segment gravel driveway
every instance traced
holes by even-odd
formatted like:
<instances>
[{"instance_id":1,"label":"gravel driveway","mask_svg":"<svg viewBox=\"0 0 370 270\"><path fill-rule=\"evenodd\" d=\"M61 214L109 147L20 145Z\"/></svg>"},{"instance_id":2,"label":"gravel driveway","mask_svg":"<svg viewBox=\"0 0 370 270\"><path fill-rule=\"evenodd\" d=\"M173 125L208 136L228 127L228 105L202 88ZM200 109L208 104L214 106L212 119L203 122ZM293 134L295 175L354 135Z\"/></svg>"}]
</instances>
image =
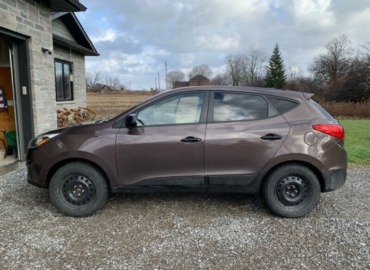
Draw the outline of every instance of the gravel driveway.
<instances>
[{"instance_id":1,"label":"gravel driveway","mask_svg":"<svg viewBox=\"0 0 370 270\"><path fill-rule=\"evenodd\" d=\"M273 268L296 269L315 269L319 268L338 269L370 269L370 168L351 167L346 185L338 191L324 194L317 208L305 218L293 219L278 218L269 212L265 204L258 196L208 195L126 195L110 199L106 206L92 217L79 219L62 216L51 206L47 190L39 189L26 183L26 173L25 169L0 178L0 268L34 269L38 268L67 269L200 269L264 269Z\"/></svg>"}]
</instances>

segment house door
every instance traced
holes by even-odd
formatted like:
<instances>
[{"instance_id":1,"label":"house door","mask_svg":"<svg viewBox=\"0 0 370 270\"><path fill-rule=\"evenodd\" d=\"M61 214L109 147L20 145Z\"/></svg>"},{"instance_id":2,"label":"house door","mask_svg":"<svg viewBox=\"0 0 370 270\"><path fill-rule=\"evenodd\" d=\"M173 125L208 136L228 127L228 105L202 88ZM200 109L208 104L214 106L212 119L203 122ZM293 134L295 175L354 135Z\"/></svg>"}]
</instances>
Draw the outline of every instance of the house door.
<instances>
[{"instance_id":1,"label":"house door","mask_svg":"<svg viewBox=\"0 0 370 270\"><path fill-rule=\"evenodd\" d=\"M19 39L13 35L6 35L0 28L0 85L2 89L3 96L0 96L0 130L6 132L0 132L0 138L3 136L4 144L0 140L0 148L7 148L11 148L8 153L13 152L13 156L15 160L24 160L24 156L29 141L34 135L33 127L31 95L29 79L29 74L28 49L27 38L22 37ZM1 102L6 105L1 109Z\"/></svg>"}]
</instances>

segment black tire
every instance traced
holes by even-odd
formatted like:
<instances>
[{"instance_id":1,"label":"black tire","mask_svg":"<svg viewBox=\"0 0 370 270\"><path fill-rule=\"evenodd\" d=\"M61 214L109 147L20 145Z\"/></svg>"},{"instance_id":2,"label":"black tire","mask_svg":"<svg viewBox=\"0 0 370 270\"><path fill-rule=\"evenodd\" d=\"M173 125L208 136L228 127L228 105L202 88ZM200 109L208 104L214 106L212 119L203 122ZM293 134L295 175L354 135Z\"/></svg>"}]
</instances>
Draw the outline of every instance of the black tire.
<instances>
[{"instance_id":1,"label":"black tire","mask_svg":"<svg viewBox=\"0 0 370 270\"><path fill-rule=\"evenodd\" d=\"M263 195L266 202L271 211L280 216L289 218L294 217L301 217L312 211L320 200L321 191L320 184L316 176L308 167L298 164L290 164L279 167L270 174L263 185Z\"/></svg>"},{"instance_id":2,"label":"black tire","mask_svg":"<svg viewBox=\"0 0 370 270\"><path fill-rule=\"evenodd\" d=\"M108 187L104 177L101 172L89 164L81 162L73 162L65 165L57 170L51 179L49 189L50 198L53 205L61 212L65 215L75 217L84 217L92 215L101 207L105 204L108 196Z\"/></svg>"}]
</instances>

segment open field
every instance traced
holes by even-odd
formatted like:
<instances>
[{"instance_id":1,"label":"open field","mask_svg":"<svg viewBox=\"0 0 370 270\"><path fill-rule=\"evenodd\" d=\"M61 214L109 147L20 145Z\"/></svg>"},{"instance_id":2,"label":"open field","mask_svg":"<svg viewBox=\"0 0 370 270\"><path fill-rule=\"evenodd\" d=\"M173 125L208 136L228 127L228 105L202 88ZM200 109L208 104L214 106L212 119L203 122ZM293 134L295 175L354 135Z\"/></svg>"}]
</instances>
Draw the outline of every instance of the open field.
<instances>
[{"instance_id":1,"label":"open field","mask_svg":"<svg viewBox=\"0 0 370 270\"><path fill-rule=\"evenodd\" d=\"M340 120L340 124L344 127L346 134L345 144L345 148L348 154L348 161L359 164L365 164L370 165L370 120Z\"/></svg>"},{"instance_id":2,"label":"open field","mask_svg":"<svg viewBox=\"0 0 370 270\"><path fill-rule=\"evenodd\" d=\"M96 119L101 119L107 117L112 117L128 109L149 98L155 94L151 92L136 91L138 92L132 91L126 91L122 93L111 93L113 94L107 93L102 94L100 93L87 93L87 103L88 107L94 110L97 114Z\"/></svg>"}]
</instances>

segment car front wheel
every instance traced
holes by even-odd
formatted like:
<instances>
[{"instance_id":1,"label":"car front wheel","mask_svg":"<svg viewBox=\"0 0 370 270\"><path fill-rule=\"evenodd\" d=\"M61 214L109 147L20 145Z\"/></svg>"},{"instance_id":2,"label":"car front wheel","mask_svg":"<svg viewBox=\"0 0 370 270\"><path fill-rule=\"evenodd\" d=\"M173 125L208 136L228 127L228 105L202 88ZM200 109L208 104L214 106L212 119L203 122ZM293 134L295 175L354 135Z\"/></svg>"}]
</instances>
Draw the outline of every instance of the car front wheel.
<instances>
[{"instance_id":1,"label":"car front wheel","mask_svg":"<svg viewBox=\"0 0 370 270\"><path fill-rule=\"evenodd\" d=\"M108 196L108 187L104 177L99 170L87 163L79 162L73 162L65 165L57 170L50 181L49 192L52 204L61 212L67 216L78 217L82 217L89 216L95 213L98 209L104 205Z\"/></svg>"},{"instance_id":2,"label":"car front wheel","mask_svg":"<svg viewBox=\"0 0 370 270\"><path fill-rule=\"evenodd\" d=\"M270 209L276 214L283 217L300 217L305 215L312 211L320 200L321 191L319 182L316 176L308 167L298 164L291 164L287 165L284 165L278 168L271 173L263 185L263 195Z\"/></svg>"}]
</instances>

